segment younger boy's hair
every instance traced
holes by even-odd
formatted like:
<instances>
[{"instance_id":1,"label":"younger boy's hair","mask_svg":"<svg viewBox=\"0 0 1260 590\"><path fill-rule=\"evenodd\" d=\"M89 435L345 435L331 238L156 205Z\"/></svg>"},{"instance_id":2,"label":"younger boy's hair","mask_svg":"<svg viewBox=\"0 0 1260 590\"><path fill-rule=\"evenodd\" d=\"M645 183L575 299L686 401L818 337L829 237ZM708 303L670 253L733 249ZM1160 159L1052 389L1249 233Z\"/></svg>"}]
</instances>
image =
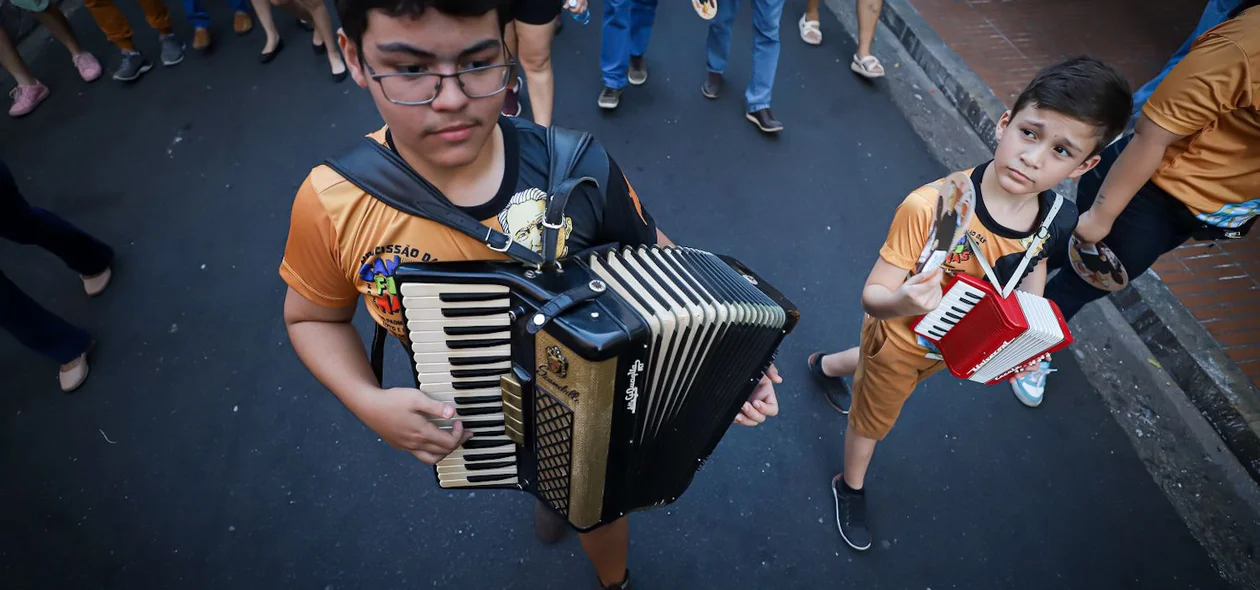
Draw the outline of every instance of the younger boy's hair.
<instances>
[{"instance_id":1,"label":"younger boy's hair","mask_svg":"<svg viewBox=\"0 0 1260 590\"><path fill-rule=\"evenodd\" d=\"M1053 111L1096 127L1096 147L1087 158L1100 153L1126 126L1133 107L1132 92L1127 79L1115 68L1099 60L1086 56L1079 56L1043 68L1018 96L1012 109L1012 117L1026 107L1032 106Z\"/></svg>"},{"instance_id":2,"label":"younger boy's hair","mask_svg":"<svg viewBox=\"0 0 1260 590\"><path fill-rule=\"evenodd\" d=\"M390 17L408 17L417 18L423 15L426 10L431 9L450 16L463 17L479 17L494 9L497 13L501 35L507 23L512 20L511 8L512 0L336 0L338 15L346 35L357 44L360 44L367 27L368 13L373 10L380 10Z\"/></svg>"}]
</instances>

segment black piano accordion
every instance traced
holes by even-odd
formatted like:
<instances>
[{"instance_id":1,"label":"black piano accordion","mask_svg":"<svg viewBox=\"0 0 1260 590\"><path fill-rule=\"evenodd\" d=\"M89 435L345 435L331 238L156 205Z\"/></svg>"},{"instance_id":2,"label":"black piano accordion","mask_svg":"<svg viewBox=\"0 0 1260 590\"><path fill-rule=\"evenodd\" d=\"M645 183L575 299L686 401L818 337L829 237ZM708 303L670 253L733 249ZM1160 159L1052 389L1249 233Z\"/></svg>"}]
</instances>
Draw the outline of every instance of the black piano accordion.
<instances>
[{"instance_id":1,"label":"black piano accordion","mask_svg":"<svg viewBox=\"0 0 1260 590\"><path fill-rule=\"evenodd\" d=\"M736 260L690 248L606 246L567 259L559 270L538 271L514 261L413 263L400 266L395 275L409 335L417 380L425 394L456 407L456 416L475 436L436 465L436 477L441 488L507 488L528 491L563 516L574 529L585 531L613 521L631 511L666 505L681 497L773 360L777 347L798 321L799 313L789 301ZM451 428L453 421L436 420L440 427Z\"/></svg>"}]
</instances>

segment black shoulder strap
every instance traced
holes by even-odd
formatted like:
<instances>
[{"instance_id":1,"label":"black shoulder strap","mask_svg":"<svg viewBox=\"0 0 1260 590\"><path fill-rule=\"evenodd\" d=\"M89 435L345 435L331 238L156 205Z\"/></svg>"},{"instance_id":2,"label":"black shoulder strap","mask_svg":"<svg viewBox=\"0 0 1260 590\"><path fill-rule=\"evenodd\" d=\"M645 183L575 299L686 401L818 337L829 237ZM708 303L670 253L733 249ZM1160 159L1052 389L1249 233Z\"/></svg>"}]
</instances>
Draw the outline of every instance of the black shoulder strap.
<instances>
[{"instance_id":1,"label":"black shoulder strap","mask_svg":"<svg viewBox=\"0 0 1260 590\"><path fill-rule=\"evenodd\" d=\"M325 163L344 178L379 200L403 212L437 222L463 233L492 249L527 265L540 265L543 261L542 257L528 248L516 243L504 234L489 227L452 205L438 189L413 171L399 155L369 137L342 155L327 159Z\"/></svg>"},{"instance_id":2,"label":"black shoulder strap","mask_svg":"<svg viewBox=\"0 0 1260 590\"><path fill-rule=\"evenodd\" d=\"M457 208L433 185L414 172L398 154L368 137L340 156L326 159L325 164L344 178L375 198L400 211L437 222L456 230L523 264L538 267L550 267L556 263L559 230L563 228L565 207L571 192L585 182L593 183L602 196L608 175L608 156L587 133L551 126L547 132L549 162L548 197L543 223L543 255L515 242L508 236L483 224ZM378 324L374 332L370 362L378 384L383 385L384 344L388 337L386 330Z\"/></svg>"}]
</instances>

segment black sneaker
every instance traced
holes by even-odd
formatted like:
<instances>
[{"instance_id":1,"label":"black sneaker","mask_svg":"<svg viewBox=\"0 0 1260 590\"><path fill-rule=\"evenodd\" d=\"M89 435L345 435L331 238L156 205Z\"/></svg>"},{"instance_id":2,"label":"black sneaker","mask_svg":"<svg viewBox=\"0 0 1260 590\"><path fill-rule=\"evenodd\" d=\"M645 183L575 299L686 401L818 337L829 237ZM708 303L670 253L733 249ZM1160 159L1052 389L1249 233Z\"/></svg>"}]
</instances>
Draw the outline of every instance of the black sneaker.
<instances>
[{"instance_id":1,"label":"black sneaker","mask_svg":"<svg viewBox=\"0 0 1260 590\"><path fill-rule=\"evenodd\" d=\"M705 79L701 87L702 94L707 98L712 99L718 98L720 94L722 83L722 75L714 72L708 72Z\"/></svg>"},{"instance_id":2,"label":"black sneaker","mask_svg":"<svg viewBox=\"0 0 1260 590\"><path fill-rule=\"evenodd\" d=\"M752 112L746 113L746 118L757 126L762 132L769 133L776 133L783 130L783 124L775 118L769 107Z\"/></svg>"},{"instance_id":3,"label":"black sneaker","mask_svg":"<svg viewBox=\"0 0 1260 590\"><path fill-rule=\"evenodd\" d=\"M627 75L629 84L638 86L645 84L648 78L648 73L643 56L631 56Z\"/></svg>"},{"instance_id":4,"label":"black sneaker","mask_svg":"<svg viewBox=\"0 0 1260 590\"><path fill-rule=\"evenodd\" d=\"M601 109L613 109L618 108L622 89L615 89L604 86L598 98L598 104Z\"/></svg>"},{"instance_id":5,"label":"black sneaker","mask_svg":"<svg viewBox=\"0 0 1260 590\"><path fill-rule=\"evenodd\" d=\"M855 550L864 551L871 547L871 538L866 523L866 512L864 490L850 491L843 481L842 474L837 474L833 479L831 484L836 504L837 525L840 533L845 542Z\"/></svg>"},{"instance_id":6,"label":"black sneaker","mask_svg":"<svg viewBox=\"0 0 1260 590\"><path fill-rule=\"evenodd\" d=\"M848 415L851 401L851 391L848 385L842 377L832 377L824 374L821 365L821 358L829 353L817 351L808 356L807 363L809 372L815 382L822 390L829 404L842 414Z\"/></svg>"}]
</instances>

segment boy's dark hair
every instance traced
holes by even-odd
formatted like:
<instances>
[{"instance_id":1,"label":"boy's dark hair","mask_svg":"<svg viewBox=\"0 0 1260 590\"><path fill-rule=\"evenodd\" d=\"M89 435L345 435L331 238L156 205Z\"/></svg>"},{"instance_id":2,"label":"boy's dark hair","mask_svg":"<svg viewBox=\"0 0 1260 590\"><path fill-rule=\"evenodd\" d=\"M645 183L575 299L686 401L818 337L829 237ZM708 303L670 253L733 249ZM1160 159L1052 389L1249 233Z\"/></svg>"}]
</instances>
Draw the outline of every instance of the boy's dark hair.
<instances>
[{"instance_id":1,"label":"boy's dark hair","mask_svg":"<svg viewBox=\"0 0 1260 590\"><path fill-rule=\"evenodd\" d=\"M512 19L511 8L512 0L336 0L338 15L346 35L357 44L361 42L367 27L368 13L372 10L380 10L390 17L419 17L427 10L432 9L450 16L465 17L479 17L494 9L497 13L501 35L506 25Z\"/></svg>"},{"instance_id":2,"label":"boy's dark hair","mask_svg":"<svg viewBox=\"0 0 1260 590\"><path fill-rule=\"evenodd\" d=\"M1012 117L1026 107L1032 106L1053 111L1096 127L1097 144L1088 157L1101 153L1105 146L1123 131L1131 114L1133 103L1131 88L1126 78L1115 68L1099 60L1086 56L1069 59L1042 69L1019 95L1011 111Z\"/></svg>"}]
</instances>

